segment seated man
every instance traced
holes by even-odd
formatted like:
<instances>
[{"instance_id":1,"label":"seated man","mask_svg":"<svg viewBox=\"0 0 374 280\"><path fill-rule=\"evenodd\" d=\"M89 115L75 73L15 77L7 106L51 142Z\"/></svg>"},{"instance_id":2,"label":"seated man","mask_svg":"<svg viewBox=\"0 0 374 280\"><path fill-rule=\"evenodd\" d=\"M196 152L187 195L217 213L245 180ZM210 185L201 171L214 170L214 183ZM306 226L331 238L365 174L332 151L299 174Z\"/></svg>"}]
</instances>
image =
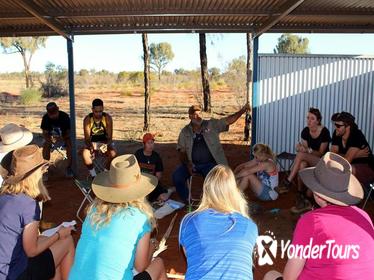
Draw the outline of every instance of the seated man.
<instances>
[{"instance_id":1,"label":"seated man","mask_svg":"<svg viewBox=\"0 0 374 280\"><path fill-rule=\"evenodd\" d=\"M190 123L183 128L180 132L177 145L177 149L179 153L181 162L182 164L173 172L173 182L179 195L184 202L188 202L188 189L186 185L186 181L190 177L192 173L197 173L205 177L216 164L228 165L223 149L220 142L219 135L221 132L228 131L230 125L237 121L243 113L250 109L249 104L247 104L237 112L227 117L220 119L203 120L199 114L202 109L198 106L191 106L188 111Z\"/></svg>"},{"instance_id":2,"label":"seated man","mask_svg":"<svg viewBox=\"0 0 374 280\"><path fill-rule=\"evenodd\" d=\"M361 183L361 184L365 186L374 181L374 157L371 149L366 139L361 130L359 130L354 118L349 112L343 112L339 113L335 113L331 118L335 125L335 130L333 134L331 147L330 151L339 154L351 163L353 173Z\"/></svg>"},{"instance_id":3,"label":"seated man","mask_svg":"<svg viewBox=\"0 0 374 280\"><path fill-rule=\"evenodd\" d=\"M158 183L156 187L147 197L150 202L156 201L157 200L164 201L168 199L174 190L171 188L168 190L163 187L160 182L162 176L163 168L163 163L161 158L158 153L154 149L154 144L155 140L154 136L150 133L146 133L143 137L143 143L144 147L136 151L135 156L137 160L142 172L148 173L153 175L158 178Z\"/></svg>"},{"instance_id":4,"label":"seated man","mask_svg":"<svg viewBox=\"0 0 374 280\"><path fill-rule=\"evenodd\" d=\"M70 136L70 118L68 114L64 112L59 110L59 108L55 102L49 102L46 107L47 113L43 116L41 124L41 128L43 132L44 141L43 148L43 156L45 160L50 160L50 155L52 144L62 141L65 144L68 163L66 171L66 177L73 177L73 172L71 168L72 162L72 144Z\"/></svg>"},{"instance_id":5,"label":"seated man","mask_svg":"<svg viewBox=\"0 0 374 280\"><path fill-rule=\"evenodd\" d=\"M116 151L114 149L112 140L113 130L113 123L112 119L110 115L104 112L103 101L100 99L94 99L92 103L92 112L84 118L83 124L85 141L86 146L83 151L83 162L87 167L92 178L96 176L96 171L93 165L93 157L94 153L99 151L98 147L101 144L106 144L106 151L104 152L107 157L106 169L109 169L110 164L112 160L116 155Z\"/></svg>"}]
</instances>

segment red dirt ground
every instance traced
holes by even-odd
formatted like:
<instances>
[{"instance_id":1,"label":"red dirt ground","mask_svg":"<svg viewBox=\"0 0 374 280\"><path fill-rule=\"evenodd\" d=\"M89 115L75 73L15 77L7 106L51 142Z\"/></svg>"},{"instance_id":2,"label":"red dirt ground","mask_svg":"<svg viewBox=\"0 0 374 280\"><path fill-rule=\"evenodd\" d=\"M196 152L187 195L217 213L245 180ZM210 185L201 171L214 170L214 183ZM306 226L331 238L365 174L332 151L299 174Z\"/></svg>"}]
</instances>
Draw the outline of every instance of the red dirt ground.
<instances>
[{"instance_id":1,"label":"red dirt ground","mask_svg":"<svg viewBox=\"0 0 374 280\"><path fill-rule=\"evenodd\" d=\"M75 213L83 197L77 187L75 187L73 181L63 177L63 163L58 162L55 168L51 168L48 182L47 184L52 200L44 205L43 216L44 220L57 223L76 219ZM288 210L293 204L296 193L292 192L282 196L277 201L271 202L258 202L252 195L248 193L248 198L251 204L255 203L261 205L264 211L253 217L259 228L259 233L263 234L267 231L272 231L278 239L291 239L293 230L298 217L290 214ZM160 255L164 260L167 271L173 270L184 275L186 268L185 258L178 246L178 241L179 223L186 212L182 209L178 214L176 222L167 242L168 249ZM165 168L163 181L165 185L171 185L171 175L178 163L178 159L175 150L175 143L167 144L157 144L156 149L161 155L163 159ZM247 160L249 155L249 146L229 144L224 144L224 149L230 165L233 168L239 164ZM258 266L254 259L254 279L262 279L263 275L271 269L282 270L286 262L278 256L275 260L274 266ZM118 141L116 144L119 154L132 153L142 145L138 142L128 142ZM158 222L158 230L157 237L160 239L168 226L173 215L169 215ZM84 178L87 173L80 162L79 178ZM75 242L79 239L81 225L79 222L77 231L74 235ZM371 203L367 208L373 218L374 207L374 203ZM275 208L282 209L277 213L266 211ZM201 185L203 180L196 180L196 185ZM172 198L177 199L175 193Z\"/></svg>"}]
</instances>

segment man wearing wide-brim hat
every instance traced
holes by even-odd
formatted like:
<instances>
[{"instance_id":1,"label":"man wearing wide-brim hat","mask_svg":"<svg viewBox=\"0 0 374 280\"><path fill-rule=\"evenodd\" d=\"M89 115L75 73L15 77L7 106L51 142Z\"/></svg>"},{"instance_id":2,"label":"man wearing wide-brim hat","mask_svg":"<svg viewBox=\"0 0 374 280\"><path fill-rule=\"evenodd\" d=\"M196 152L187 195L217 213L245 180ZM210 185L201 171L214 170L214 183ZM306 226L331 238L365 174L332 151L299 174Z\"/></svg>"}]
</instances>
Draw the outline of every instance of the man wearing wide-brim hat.
<instances>
[{"instance_id":1,"label":"man wearing wide-brim hat","mask_svg":"<svg viewBox=\"0 0 374 280\"><path fill-rule=\"evenodd\" d=\"M318 163L315 167L307 168L299 172L300 177L306 186L312 190L316 202L321 208L308 212L300 218L295 229L291 246L301 248L295 255L289 257L283 275L273 271L266 274L264 280L277 279L327 279L331 280L346 279L369 279L374 272L374 228L371 219L367 213L354 205L359 203L364 195L362 187L358 180L352 173L352 167L346 159L334 153L327 153Z\"/></svg>"},{"instance_id":2,"label":"man wearing wide-brim hat","mask_svg":"<svg viewBox=\"0 0 374 280\"><path fill-rule=\"evenodd\" d=\"M4 177L8 175L12 158L12 151L13 151L21 147L25 146L31 142L33 138L33 134L26 128L13 123L9 123L0 129L0 187Z\"/></svg>"}]
</instances>

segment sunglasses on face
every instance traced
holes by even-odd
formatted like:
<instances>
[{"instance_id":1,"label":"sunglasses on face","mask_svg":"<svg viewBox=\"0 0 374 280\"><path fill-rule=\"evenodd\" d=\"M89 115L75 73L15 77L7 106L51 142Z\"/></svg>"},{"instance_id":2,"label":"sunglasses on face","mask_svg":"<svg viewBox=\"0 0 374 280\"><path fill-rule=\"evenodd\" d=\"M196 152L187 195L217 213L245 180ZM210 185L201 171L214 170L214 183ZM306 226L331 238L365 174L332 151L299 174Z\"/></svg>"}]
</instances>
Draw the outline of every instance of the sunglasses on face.
<instances>
[{"instance_id":1,"label":"sunglasses on face","mask_svg":"<svg viewBox=\"0 0 374 280\"><path fill-rule=\"evenodd\" d=\"M346 125L342 124L338 124L336 123L334 124L336 128L340 128Z\"/></svg>"}]
</instances>

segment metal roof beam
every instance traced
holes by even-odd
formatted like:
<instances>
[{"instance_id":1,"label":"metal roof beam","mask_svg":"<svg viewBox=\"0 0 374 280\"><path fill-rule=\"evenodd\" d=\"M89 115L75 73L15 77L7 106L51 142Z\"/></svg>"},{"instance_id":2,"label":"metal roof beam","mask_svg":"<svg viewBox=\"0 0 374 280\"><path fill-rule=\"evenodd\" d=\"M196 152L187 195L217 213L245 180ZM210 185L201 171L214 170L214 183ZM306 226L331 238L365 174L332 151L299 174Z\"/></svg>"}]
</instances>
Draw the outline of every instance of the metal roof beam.
<instances>
[{"instance_id":1,"label":"metal roof beam","mask_svg":"<svg viewBox=\"0 0 374 280\"><path fill-rule=\"evenodd\" d=\"M48 17L48 15L43 15L44 12L32 1L26 0L15 0L16 3L21 7L38 19L57 33L69 40L71 40L71 36L65 32L63 26L62 26L56 21L52 18Z\"/></svg>"},{"instance_id":2,"label":"metal roof beam","mask_svg":"<svg viewBox=\"0 0 374 280\"><path fill-rule=\"evenodd\" d=\"M260 28L255 32L254 37L257 37L264 33L270 29L285 17L288 15L301 4L306 0L288 0L283 4L279 10L280 14L281 15L276 15L272 16L266 21L262 24L261 28Z\"/></svg>"}]
</instances>

